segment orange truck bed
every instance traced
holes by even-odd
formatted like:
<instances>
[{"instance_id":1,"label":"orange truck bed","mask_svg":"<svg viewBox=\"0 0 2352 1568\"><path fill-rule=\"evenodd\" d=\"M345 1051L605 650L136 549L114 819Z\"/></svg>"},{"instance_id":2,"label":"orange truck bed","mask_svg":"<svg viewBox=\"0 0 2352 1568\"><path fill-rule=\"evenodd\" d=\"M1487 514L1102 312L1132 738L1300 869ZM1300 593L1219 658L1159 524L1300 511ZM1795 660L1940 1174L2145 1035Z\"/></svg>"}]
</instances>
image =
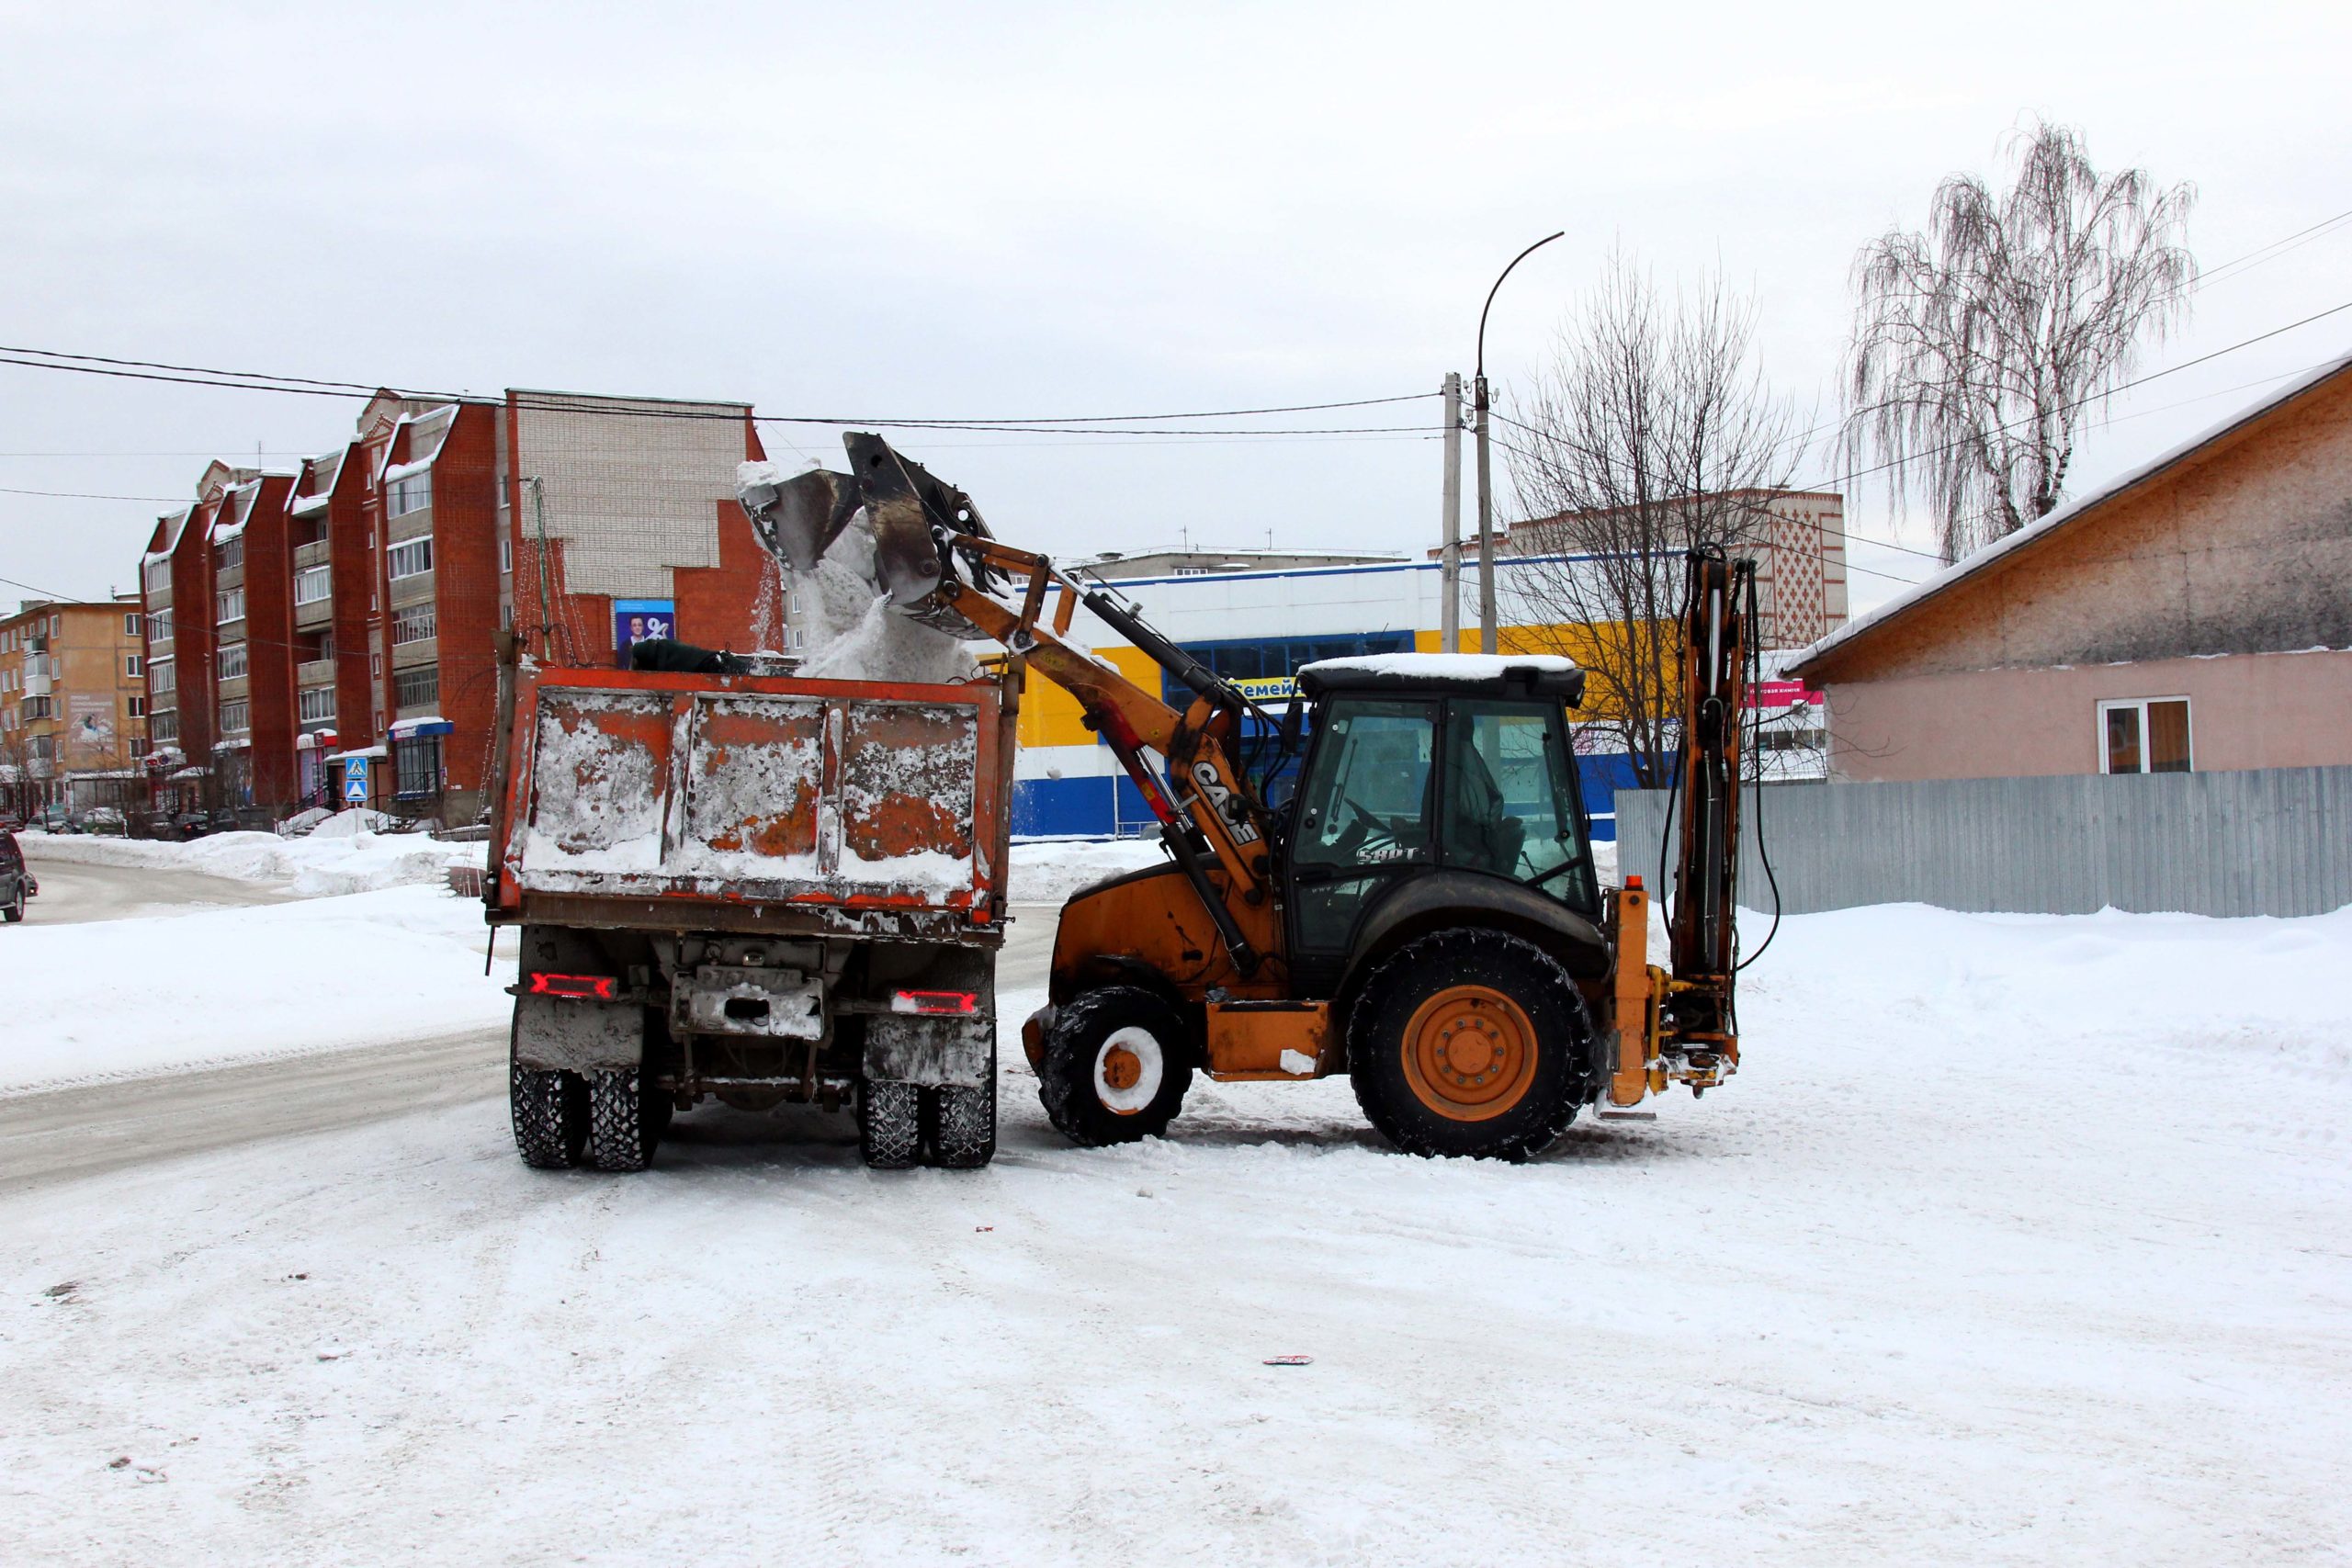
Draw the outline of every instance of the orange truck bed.
<instances>
[{"instance_id":1,"label":"orange truck bed","mask_svg":"<svg viewBox=\"0 0 2352 1568\"><path fill-rule=\"evenodd\" d=\"M616 926L802 931L994 943L1001 930L1012 747L1001 688L992 680L949 685L548 668L516 667L487 900L493 920Z\"/></svg>"}]
</instances>

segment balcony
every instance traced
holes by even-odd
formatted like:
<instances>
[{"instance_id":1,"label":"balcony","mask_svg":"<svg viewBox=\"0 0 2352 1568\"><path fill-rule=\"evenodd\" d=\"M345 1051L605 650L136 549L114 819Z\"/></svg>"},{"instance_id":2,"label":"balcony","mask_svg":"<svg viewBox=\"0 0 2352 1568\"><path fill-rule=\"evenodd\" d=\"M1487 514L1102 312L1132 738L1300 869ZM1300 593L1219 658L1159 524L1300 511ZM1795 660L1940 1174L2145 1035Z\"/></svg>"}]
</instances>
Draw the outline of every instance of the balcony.
<instances>
[{"instance_id":1,"label":"balcony","mask_svg":"<svg viewBox=\"0 0 2352 1568\"><path fill-rule=\"evenodd\" d=\"M319 686L332 684L336 678L336 660L331 657L302 662L296 666L298 686Z\"/></svg>"},{"instance_id":2,"label":"balcony","mask_svg":"<svg viewBox=\"0 0 2352 1568\"><path fill-rule=\"evenodd\" d=\"M297 546L293 553L293 567L298 573L308 568L324 566L329 563L331 552L331 540L321 539Z\"/></svg>"},{"instance_id":3,"label":"balcony","mask_svg":"<svg viewBox=\"0 0 2352 1568\"><path fill-rule=\"evenodd\" d=\"M334 616L331 568L321 561L298 566L294 577L294 626L298 630L308 631L320 629L331 624ZM303 546L304 550L316 548L323 552L325 545Z\"/></svg>"},{"instance_id":4,"label":"balcony","mask_svg":"<svg viewBox=\"0 0 2352 1568\"><path fill-rule=\"evenodd\" d=\"M434 664L437 658L437 637L425 637L395 644L392 649L392 663L395 670Z\"/></svg>"}]
</instances>

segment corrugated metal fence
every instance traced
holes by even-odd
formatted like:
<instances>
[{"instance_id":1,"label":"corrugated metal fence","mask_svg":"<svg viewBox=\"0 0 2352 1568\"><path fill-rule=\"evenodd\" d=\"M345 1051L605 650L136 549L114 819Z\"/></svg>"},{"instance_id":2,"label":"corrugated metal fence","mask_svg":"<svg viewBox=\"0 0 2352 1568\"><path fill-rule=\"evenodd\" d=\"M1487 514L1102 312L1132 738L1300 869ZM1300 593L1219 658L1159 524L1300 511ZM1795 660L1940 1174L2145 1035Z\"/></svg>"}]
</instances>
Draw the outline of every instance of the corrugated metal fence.
<instances>
[{"instance_id":1,"label":"corrugated metal fence","mask_svg":"<svg viewBox=\"0 0 2352 1568\"><path fill-rule=\"evenodd\" d=\"M2107 908L2223 916L2320 914L2352 903L2352 766L2151 775L2036 777L1903 783L1770 785L1749 793L1741 855L1739 903L1767 908L1771 899L1758 856L1758 812L1784 909L1792 914L1906 900L1972 911L2081 913ZM1621 871L1657 874L1666 793L1623 791L1616 795Z\"/></svg>"}]
</instances>

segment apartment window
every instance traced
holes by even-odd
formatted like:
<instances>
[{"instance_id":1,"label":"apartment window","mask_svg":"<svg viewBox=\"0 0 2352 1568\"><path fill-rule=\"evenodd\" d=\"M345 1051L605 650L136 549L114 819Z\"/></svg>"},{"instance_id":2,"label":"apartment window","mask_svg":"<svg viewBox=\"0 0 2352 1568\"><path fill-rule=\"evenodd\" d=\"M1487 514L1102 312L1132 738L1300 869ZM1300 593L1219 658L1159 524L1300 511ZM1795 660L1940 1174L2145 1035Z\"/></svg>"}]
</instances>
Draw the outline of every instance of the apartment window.
<instances>
[{"instance_id":1,"label":"apartment window","mask_svg":"<svg viewBox=\"0 0 2352 1568\"><path fill-rule=\"evenodd\" d=\"M388 553L389 576L395 580L424 574L433 569L432 540L426 537L406 541L393 546Z\"/></svg>"},{"instance_id":2,"label":"apartment window","mask_svg":"<svg viewBox=\"0 0 2352 1568\"><path fill-rule=\"evenodd\" d=\"M502 573L511 573L513 570L513 542L510 536L502 536L499 542L499 569Z\"/></svg>"},{"instance_id":3,"label":"apartment window","mask_svg":"<svg viewBox=\"0 0 2352 1568\"><path fill-rule=\"evenodd\" d=\"M232 734L249 729L249 700L241 698L229 700L220 704L219 711L220 730L225 734Z\"/></svg>"},{"instance_id":4,"label":"apartment window","mask_svg":"<svg viewBox=\"0 0 2352 1568\"><path fill-rule=\"evenodd\" d=\"M22 707L23 716L28 720L38 720L53 717L53 699L46 695L38 695L24 699Z\"/></svg>"},{"instance_id":5,"label":"apartment window","mask_svg":"<svg viewBox=\"0 0 2352 1568\"><path fill-rule=\"evenodd\" d=\"M54 741L53 737L43 735L29 738L27 743L31 760L43 762L55 761Z\"/></svg>"},{"instance_id":6,"label":"apartment window","mask_svg":"<svg viewBox=\"0 0 2352 1568\"><path fill-rule=\"evenodd\" d=\"M165 710L153 716L151 721L151 739L158 746L166 745L175 741L179 734L176 711Z\"/></svg>"},{"instance_id":7,"label":"apartment window","mask_svg":"<svg viewBox=\"0 0 2352 1568\"><path fill-rule=\"evenodd\" d=\"M436 618L435 608L432 604L397 608L392 616L391 640L396 645L429 639L435 636Z\"/></svg>"},{"instance_id":8,"label":"apartment window","mask_svg":"<svg viewBox=\"0 0 2352 1568\"><path fill-rule=\"evenodd\" d=\"M2170 697L2099 702L2098 732L2102 772L2112 774L2192 772L2192 745L2188 698Z\"/></svg>"},{"instance_id":9,"label":"apartment window","mask_svg":"<svg viewBox=\"0 0 2352 1568\"><path fill-rule=\"evenodd\" d=\"M217 659L216 680L225 681L245 677L248 672L247 645L243 641L221 646Z\"/></svg>"},{"instance_id":10,"label":"apartment window","mask_svg":"<svg viewBox=\"0 0 2352 1568\"><path fill-rule=\"evenodd\" d=\"M242 586L220 592L216 596L216 623L223 625L243 618L245 612L245 599L244 591Z\"/></svg>"},{"instance_id":11,"label":"apartment window","mask_svg":"<svg viewBox=\"0 0 2352 1568\"><path fill-rule=\"evenodd\" d=\"M167 610L154 615L148 619L148 640L151 645L167 645L172 642L174 636L173 612Z\"/></svg>"},{"instance_id":12,"label":"apartment window","mask_svg":"<svg viewBox=\"0 0 2352 1568\"><path fill-rule=\"evenodd\" d=\"M144 718L147 715L147 700L143 697L135 695L128 696L128 716L134 718Z\"/></svg>"},{"instance_id":13,"label":"apartment window","mask_svg":"<svg viewBox=\"0 0 2352 1568\"><path fill-rule=\"evenodd\" d=\"M124 674L129 677L137 678L142 674L143 663L141 656L137 654L129 654L124 656Z\"/></svg>"},{"instance_id":14,"label":"apartment window","mask_svg":"<svg viewBox=\"0 0 2352 1568\"><path fill-rule=\"evenodd\" d=\"M335 716L335 693L332 687L304 688L299 694L300 718L305 722L331 720Z\"/></svg>"},{"instance_id":15,"label":"apartment window","mask_svg":"<svg viewBox=\"0 0 2352 1568\"><path fill-rule=\"evenodd\" d=\"M151 694L159 695L169 694L175 689L175 661L169 660L152 661L147 668L146 678Z\"/></svg>"},{"instance_id":16,"label":"apartment window","mask_svg":"<svg viewBox=\"0 0 2352 1568\"><path fill-rule=\"evenodd\" d=\"M126 613L123 617L123 632L126 637L138 637L142 635L143 616L136 613Z\"/></svg>"},{"instance_id":17,"label":"apartment window","mask_svg":"<svg viewBox=\"0 0 2352 1568\"><path fill-rule=\"evenodd\" d=\"M142 579L145 589L150 594L167 591L171 584L171 562L167 559L157 559L147 562L143 570Z\"/></svg>"},{"instance_id":18,"label":"apartment window","mask_svg":"<svg viewBox=\"0 0 2352 1568\"><path fill-rule=\"evenodd\" d=\"M429 469L391 481L388 489L387 515L395 518L428 508L432 503L431 474Z\"/></svg>"},{"instance_id":19,"label":"apartment window","mask_svg":"<svg viewBox=\"0 0 2352 1568\"><path fill-rule=\"evenodd\" d=\"M298 570L294 581L294 604L299 606L322 602L330 598L332 591L332 568L324 563Z\"/></svg>"},{"instance_id":20,"label":"apartment window","mask_svg":"<svg viewBox=\"0 0 2352 1568\"><path fill-rule=\"evenodd\" d=\"M216 547L214 562L216 570L227 570L241 566L244 558L244 540L241 533L220 542Z\"/></svg>"},{"instance_id":21,"label":"apartment window","mask_svg":"<svg viewBox=\"0 0 2352 1568\"><path fill-rule=\"evenodd\" d=\"M435 703L438 699L438 667L428 665L396 671L394 681L397 705L403 708Z\"/></svg>"}]
</instances>

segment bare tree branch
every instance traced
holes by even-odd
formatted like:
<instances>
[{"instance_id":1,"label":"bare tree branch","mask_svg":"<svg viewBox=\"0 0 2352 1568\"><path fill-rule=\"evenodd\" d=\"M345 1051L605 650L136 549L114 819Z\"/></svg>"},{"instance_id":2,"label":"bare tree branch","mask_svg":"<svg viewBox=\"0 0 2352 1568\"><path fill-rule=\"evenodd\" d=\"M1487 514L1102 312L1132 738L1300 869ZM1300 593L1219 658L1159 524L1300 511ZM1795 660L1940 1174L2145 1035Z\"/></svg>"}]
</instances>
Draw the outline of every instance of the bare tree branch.
<instances>
[{"instance_id":1,"label":"bare tree branch","mask_svg":"<svg viewBox=\"0 0 2352 1568\"><path fill-rule=\"evenodd\" d=\"M1521 635L1542 650L1574 657L1588 671L1584 716L1605 744L1625 752L1645 787L1661 785L1671 769L1673 688L1680 653L1676 622L1682 552L1705 544L1731 547L1761 535L1770 492L1785 488L1798 456L1791 409L1770 392L1753 359L1753 307L1710 273L1690 290L1663 297L1653 276L1620 253L1583 306L1564 324L1548 364L1510 407L1506 464L1518 502L1533 520L1510 530L1511 570L1501 576Z\"/></svg>"},{"instance_id":2,"label":"bare tree branch","mask_svg":"<svg viewBox=\"0 0 2352 1568\"><path fill-rule=\"evenodd\" d=\"M2134 366L2143 342L2160 340L2185 314L2197 264L2182 242L2195 191L2187 183L2160 190L2141 169L2103 176L2091 164L2079 131L2039 121L2022 141L2014 184L1998 197L1975 175L1953 175L1937 188L1926 233L1893 230L1863 249L1852 270L1857 306L1845 379L1849 406L1840 443L1849 457L1883 458L1892 493L1914 495L1935 512L1942 558L1949 562L2051 512L2060 502L2081 420Z\"/></svg>"}]
</instances>

